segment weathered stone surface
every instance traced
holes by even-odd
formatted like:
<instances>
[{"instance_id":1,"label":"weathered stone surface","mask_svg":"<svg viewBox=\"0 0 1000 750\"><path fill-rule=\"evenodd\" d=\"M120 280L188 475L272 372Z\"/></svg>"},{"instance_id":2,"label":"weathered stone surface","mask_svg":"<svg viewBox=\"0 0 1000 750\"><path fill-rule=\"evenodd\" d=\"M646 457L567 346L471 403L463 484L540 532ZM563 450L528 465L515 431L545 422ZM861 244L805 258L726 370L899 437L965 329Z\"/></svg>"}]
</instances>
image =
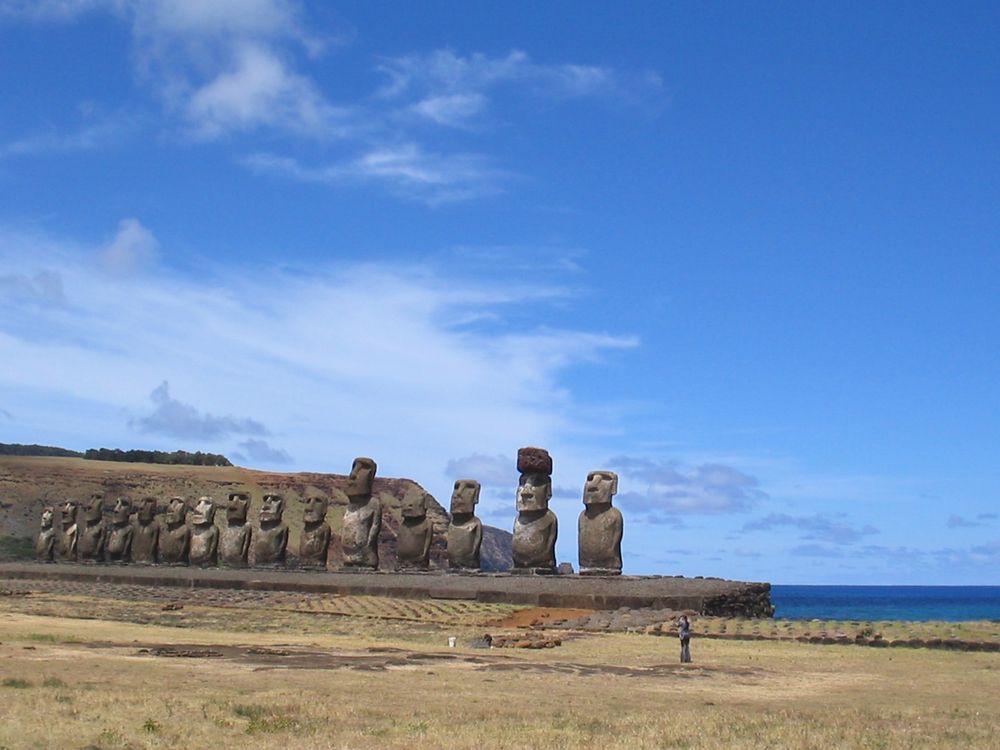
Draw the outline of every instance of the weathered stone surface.
<instances>
[{"instance_id":1,"label":"weathered stone surface","mask_svg":"<svg viewBox=\"0 0 1000 750\"><path fill-rule=\"evenodd\" d=\"M106 555L109 562L125 563L130 562L134 530L130 522L130 516L132 509L131 503L126 497L118 497L112 509L112 523L108 530L106 549Z\"/></svg>"},{"instance_id":2,"label":"weathered stone surface","mask_svg":"<svg viewBox=\"0 0 1000 750\"><path fill-rule=\"evenodd\" d=\"M428 503L428 493L412 493L403 498L401 506L402 521L397 532L397 568L403 570L408 569L425 570L429 569L429 555L433 532L432 525L427 517Z\"/></svg>"},{"instance_id":3,"label":"weathered stone surface","mask_svg":"<svg viewBox=\"0 0 1000 750\"><path fill-rule=\"evenodd\" d=\"M58 556L60 560L68 562L75 562L77 558L78 528L77 524L78 506L74 500L67 500L60 506L61 516L61 532L58 543Z\"/></svg>"},{"instance_id":4,"label":"weathered stone surface","mask_svg":"<svg viewBox=\"0 0 1000 750\"><path fill-rule=\"evenodd\" d=\"M328 560L328 552L331 539L331 529L326 520L328 508L328 499L323 495L317 492L310 492L304 499L303 528L299 545L299 559L301 567L326 569Z\"/></svg>"},{"instance_id":5,"label":"weathered stone surface","mask_svg":"<svg viewBox=\"0 0 1000 750\"><path fill-rule=\"evenodd\" d=\"M344 513L341 534L341 545L343 553L343 565L348 568L364 568L377 569L379 562L378 541L382 523L381 500L372 494L374 481L377 468L376 463L370 458L360 457L354 461L345 491L348 497L348 505Z\"/></svg>"},{"instance_id":6,"label":"weathered stone surface","mask_svg":"<svg viewBox=\"0 0 1000 750\"><path fill-rule=\"evenodd\" d=\"M186 523L188 508L183 498L179 497L172 497L168 503L167 510L160 528L158 538L157 559L160 564L173 565L188 565L190 542L190 529Z\"/></svg>"},{"instance_id":7,"label":"weathered stone surface","mask_svg":"<svg viewBox=\"0 0 1000 750\"><path fill-rule=\"evenodd\" d=\"M551 479L548 473L535 471L521 472L517 493L516 508L518 513L514 525L512 546L513 572L552 573L556 568L555 547L558 531L558 523L555 514L547 508L552 492ZM523 448L518 451L518 467L534 468L547 466L551 471L551 459L543 449Z\"/></svg>"},{"instance_id":8,"label":"weathered stone surface","mask_svg":"<svg viewBox=\"0 0 1000 750\"><path fill-rule=\"evenodd\" d=\"M96 586L119 584L173 587L185 590L184 597L206 597L260 602L286 591L302 594L361 595L460 600L593 610L611 610L624 607L636 616L636 608L647 607L674 612L689 610L707 615L706 604L726 596L735 601L743 589L757 589L759 598L745 597L769 608L769 584L697 578L623 576L608 578L569 576L530 576L501 574L469 575L418 575L372 571L330 572L322 571L248 570L184 567L130 567L114 568L77 565L49 565L33 563L0 563L0 578L71 581L83 595ZM632 619L632 625L665 621L666 614L655 620ZM748 617L762 616L759 608L741 614ZM179 594L165 593L167 599L174 602ZM624 616L614 615L624 623Z\"/></svg>"},{"instance_id":9,"label":"weathered stone surface","mask_svg":"<svg viewBox=\"0 0 1000 750\"><path fill-rule=\"evenodd\" d=\"M160 527L156 520L157 502L155 498L146 496L140 502L132 526L133 531L131 556L132 562L140 564L154 564L157 560Z\"/></svg>"},{"instance_id":10,"label":"weathered stone surface","mask_svg":"<svg viewBox=\"0 0 1000 750\"><path fill-rule=\"evenodd\" d=\"M269 493L264 496L259 518L259 525L254 537L253 547L254 551L254 564L260 566L279 566L284 565L286 557L289 532L287 525L282 521L285 502L283 496L273 493Z\"/></svg>"},{"instance_id":11,"label":"weathered stone surface","mask_svg":"<svg viewBox=\"0 0 1000 750\"><path fill-rule=\"evenodd\" d=\"M239 492L229 493L228 503L226 509L226 524L222 530L219 547L222 564L228 567L241 568L247 566L251 540L251 527L247 520L250 498L247 493Z\"/></svg>"},{"instance_id":12,"label":"weathered stone surface","mask_svg":"<svg viewBox=\"0 0 1000 750\"><path fill-rule=\"evenodd\" d=\"M449 567L454 570L463 570L478 571L481 567L481 549L483 538L483 525L479 518L475 516L475 508L478 503L481 487L479 482L471 479L460 479L455 482L450 508L451 518L447 534L447 547Z\"/></svg>"},{"instance_id":13,"label":"weathered stone surface","mask_svg":"<svg viewBox=\"0 0 1000 750\"><path fill-rule=\"evenodd\" d=\"M84 509L84 524L78 530L77 553L78 560L86 562L94 562L103 561L105 552L106 530L103 520L104 505L102 494L93 494Z\"/></svg>"},{"instance_id":14,"label":"weathered stone surface","mask_svg":"<svg viewBox=\"0 0 1000 750\"><path fill-rule=\"evenodd\" d=\"M531 447L526 447L518 449L517 464L517 470L523 474L539 474L552 475L553 463L550 455L547 450L541 448Z\"/></svg>"},{"instance_id":15,"label":"weathered stone surface","mask_svg":"<svg viewBox=\"0 0 1000 750\"><path fill-rule=\"evenodd\" d=\"M613 471L592 471L588 476L583 495L584 509L579 516L578 527L579 566L581 575L620 575L622 568L621 543L623 531L623 520L621 512L612 505L612 498L617 493L618 477Z\"/></svg>"},{"instance_id":16,"label":"weathered stone surface","mask_svg":"<svg viewBox=\"0 0 1000 750\"><path fill-rule=\"evenodd\" d=\"M216 511L215 503L209 496L201 497L190 515L191 527L190 540L189 561L191 565L204 566L215 566L217 563L219 532L214 522Z\"/></svg>"},{"instance_id":17,"label":"weathered stone surface","mask_svg":"<svg viewBox=\"0 0 1000 750\"><path fill-rule=\"evenodd\" d=\"M41 562L54 562L57 543L57 536L56 531L53 525L54 515L54 509L50 506L45 506L42 511L40 525L40 530L36 540L36 559Z\"/></svg>"}]
</instances>

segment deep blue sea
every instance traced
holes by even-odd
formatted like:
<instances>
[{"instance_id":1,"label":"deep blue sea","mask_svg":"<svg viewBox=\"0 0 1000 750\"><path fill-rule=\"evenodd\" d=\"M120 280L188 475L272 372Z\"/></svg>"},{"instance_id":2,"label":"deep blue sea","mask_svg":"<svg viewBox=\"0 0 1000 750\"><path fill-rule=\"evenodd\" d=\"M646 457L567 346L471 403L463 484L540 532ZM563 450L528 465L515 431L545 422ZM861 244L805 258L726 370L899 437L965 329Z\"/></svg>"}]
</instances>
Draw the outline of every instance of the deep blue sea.
<instances>
[{"instance_id":1,"label":"deep blue sea","mask_svg":"<svg viewBox=\"0 0 1000 750\"><path fill-rule=\"evenodd\" d=\"M867 621L886 620L908 620L913 621L932 620L951 621L974 620L1000 620L1000 586L840 586L772 585L772 602L775 607L775 617L789 619L857 620Z\"/></svg>"}]
</instances>

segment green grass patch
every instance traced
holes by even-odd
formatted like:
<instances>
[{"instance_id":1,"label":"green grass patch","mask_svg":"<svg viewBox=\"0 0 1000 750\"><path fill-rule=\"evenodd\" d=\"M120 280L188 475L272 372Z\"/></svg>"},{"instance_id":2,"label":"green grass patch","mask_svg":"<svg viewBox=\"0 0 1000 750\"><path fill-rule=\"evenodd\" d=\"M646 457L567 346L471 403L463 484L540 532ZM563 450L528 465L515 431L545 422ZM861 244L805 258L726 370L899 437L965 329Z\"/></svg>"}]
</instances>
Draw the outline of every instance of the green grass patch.
<instances>
[{"instance_id":1,"label":"green grass patch","mask_svg":"<svg viewBox=\"0 0 1000 750\"><path fill-rule=\"evenodd\" d=\"M30 537L2 536L0 539L0 561L10 561L31 560L35 558L34 540Z\"/></svg>"},{"instance_id":2,"label":"green grass patch","mask_svg":"<svg viewBox=\"0 0 1000 750\"><path fill-rule=\"evenodd\" d=\"M4 678L0 683L0 687L15 688L28 688L32 687L32 683L26 680L19 678Z\"/></svg>"}]
</instances>

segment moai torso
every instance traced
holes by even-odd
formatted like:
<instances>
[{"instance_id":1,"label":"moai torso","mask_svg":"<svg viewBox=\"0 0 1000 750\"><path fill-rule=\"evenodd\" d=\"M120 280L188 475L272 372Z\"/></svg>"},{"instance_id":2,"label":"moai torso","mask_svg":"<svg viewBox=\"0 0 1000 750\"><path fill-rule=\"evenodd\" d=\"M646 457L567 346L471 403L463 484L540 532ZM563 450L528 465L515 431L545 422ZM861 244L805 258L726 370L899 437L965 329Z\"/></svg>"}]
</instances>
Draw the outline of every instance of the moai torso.
<instances>
[{"instance_id":1,"label":"moai torso","mask_svg":"<svg viewBox=\"0 0 1000 750\"><path fill-rule=\"evenodd\" d=\"M75 502L68 501L61 506L61 531L59 535L57 549L59 559L66 562L75 562L77 558L78 526L76 521L78 509Z\"/></svg>"},{"instance_id":2,"label":"moai torso","mask_svg":"<svg viewBox=\"0 0 1000 750\"><path fill-rule=\"evenodd\" d=\"M51 507L43 508L40 531L36 539L36 543L35 547L37 560L41 562L54 562L58 538L57 532L53 525L54 512Z\"/></svg>"},{"instance_id":3,"label":"moai torso","mask_svg":"<svg viewBox=\"0 0 1000 750\"><path fill-rule=\"evenodd\" d=\"M132 540L134 532L130 522L130 516L131 504L124 498L118 498L112 511L112 523L107 533L106 552L108 561L113 562L125 563L130 561L131 555Z\"/></svg>"},{"instance_id":4,"label":"moai torso","mask_svg":"<svg viewBox=\"0 0 1000 750\"><path fill-rule=\"evenodd\" d=\"M94 495L84 509L84 525L78 528L77 553L78 561L93 562L103 561L106 538L106 530L103 519L103 501L100 495Z\"/></svg>"},{"instance_id":5,"label":"moai torso","mask_svg":"<svg viewBox=\"0 0 1000 750\"><path fill-rule=\"evenodd\" d=\"M299 542L299 565L307 568L326 569L331 535L331 529L326 520L328 505L326 497L318 494L309 494L304 501L304 510L303 517L304 523Z\"/></svg>"},{"instance_id":6,"label":"moai torso","mask_svg":"<svg viewBox=\"0 0 1000 750\"><path fill-rule=\"evenodd\" d=\"M539 572L556 567L555 547L558 530L558 523L555 514L551 510L519 512L514 525L512 547L514 569L535 569Z\"/></svg>"},{"instance_id":7,"label":"moai torso","mask_svg":"<svg viewBox=\"0 0 1000 750\"><path fill-rule=\"evenodd\" d=\"M219 546L219 556L223 565L230 567L247 567L251 538L251 527L247 520L247 514L249 503L249 495L242 492L235 492L230 494L226 514L226 524L221 531Z\"/></svg>"},{"instance_id":8,"label":"moai torso","mask_svg":"<svg viewBox=\"0 0 1000 750\"><path fill-rule=\"evenodd\" d=\"M455 570L479 570L481 566L480 554L483 535L482 523L473 513L479 498L480 484L476 480L456 480L451 503L451 519L447 533L447 547L449 568Z\"/></svg>"},{"instance_id":9,"label":"moai torso","mask_svg":"<svg viewBox=\"0 0 1000 750\"><path fill-rule=\"evenodd\" d=\"M157 552L160 527L155 518L156 514L156 498L148 497L140 501L132 526L133 530L131 556L132 562L142 564L153 564L157 562Z\"/></svg>"},{"instance_id":10,"label":"moai torso","mask_svg":"<svg viewBox=\"0 0 1000 750\"><path fill-rule=\"evenodd\" d=\"M189 560L190 538L190 529L186 523L187 507L183 499L179 498L172 498L168 504L168 508L159 531L157 549L157 558L159 563L170 565L187 565Z\"/></svg>"},{"instance_id":11,"label":"moai torso","mask_svg":"<svg viewBox=\"0 0 1000 750\"><path fill-rule=\"evenodd\" d=\"M432 540L433 528L427 516L428 496L423 493L419 495L411 495L404 497L401 508L402 520L397 533L397 569L425 570L429 568L429 553Z\"/></svg>"},{"instance_id":12,"label":"moai torso","mask_svg":"<svg viewBox=\"0 0 1000 750\"><path fill-rule=\"evenodd\" d=\"M478 571L481 567L480 553L483 534L482 521L472 514L466 516L453 516L447 532L447 542L449 565L451 569L474 570Z\"/></svg>"},{"instance_id":13,"label":"moai torso","mask_svg":"<svg viewBox=\"0 0 1000 750\"><path fill-rule=\"evenodd\" d=\"M202 497L190 515L191 525L189 548L189 561L191 565L204 566L213 566L217 564L217 558L219 534L218 530L214 523L215 511L215 506L210 498Z\"/></svg>"},{"instance_id":14,"label":"moai torso","mask_svg":"<svg viewBox=\"0 0 1000 750\"><path fill-rule=\"evenodd\" d=\"M622 570L621 543L623 531L623 520L621 512L611 504L613 495L617 492L617 475L612 472L599 471L589 473L584 492L585 509L580 513L578 525L579 566L581 575L620 575Z\"/></svg>"},{"instance_id":15,"label":"moai torso","mask_svg":"<svg viewBox=\"0 0 1000 750\"><path fill-rule=\"evenodd\" d=\"M518 453L518 469L521 473L517 495L517 517L514 524L512 546L514 572L525 572L542 573L555 572L556 566L555 547L558 530L557 517L548 507L548 502L551 497L551 483L552 461L547 451L537 448L521 448Z\"/></svg>"},{"instance_id":16,"label":"moai torso","mask_svg":"<svg viewBox=\"0 0 1000 750\"><path fill-rule=\"evenodd\" d=\"M381 503L378 497L373 495L373 487L376 468L375 462L366 458L357 458L354 463L345 491L349 501L343 517L341 536L344 566L348 568L364 568L377 569L379 564L378 539L381 528Z\"/></svg>"},{"instance_id":17,"label":"moai torso","mask_svg":"<svg viewBox=\"0 0 1000 750\"><path fill-rule=\"evenodd\" d=\"M264 497L260 515L259 526L254 536L254 564L276 566L283 565L286 557L288 536L288 526L282 521L284 501L279 495L270 494Z\"/></svg>"}]
</instances>

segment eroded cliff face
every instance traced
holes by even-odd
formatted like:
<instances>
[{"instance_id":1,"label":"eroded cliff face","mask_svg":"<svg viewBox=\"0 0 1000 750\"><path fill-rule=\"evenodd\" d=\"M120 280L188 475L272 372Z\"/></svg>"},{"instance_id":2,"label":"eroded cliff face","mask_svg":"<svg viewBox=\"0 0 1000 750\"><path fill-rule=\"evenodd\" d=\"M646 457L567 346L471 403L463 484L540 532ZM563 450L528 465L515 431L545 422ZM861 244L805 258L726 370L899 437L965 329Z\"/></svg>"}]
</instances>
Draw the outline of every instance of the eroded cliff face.
<instances>
[{"instance_id":1,"label":"eroded cliff face","mask_svg":"<svg viewBox=\"0 0 1000 750\"><path fill-rule=\"evenodd\" d=\"M343 491L348 478L344 475L313 473L275 473L237 467L207 467L117 463L71 458L32 457L0 457L0 538L7 540L6 549L32 549L22 540L32 540L37 532L41 509L69 498L84 500L96 491L105 495L108 514L117 496L126 496L135 501L147 495L159 498L164 510L167 498L178 495L192 501L206 494L222 504L230 492L243 491L251 495L250 520L255 526L264 492L276 492L285 496L286 508L284 519L290 528L289 563L294 564L302 522L302 499L309 490L319 490L331 499L327 518L334 532L330 553L330 566L335 568L340 561L339 530L347 498ZM401 500L409 493L423 493L424 489L414 481L403 478L376 478L374 488L383 504L383 523L379 543L381 568L392 569L395 564L396 532L399 526ZM510 533L486 526L482 551L482 567L487 570L504 570L510 567ZM428 514L434 529L431 557L432 569L447 566L446 535L449 515L436 499L430 498ZM223 525L224 512L216 515L216 525Z\"/></svg>"}]
</instances>

